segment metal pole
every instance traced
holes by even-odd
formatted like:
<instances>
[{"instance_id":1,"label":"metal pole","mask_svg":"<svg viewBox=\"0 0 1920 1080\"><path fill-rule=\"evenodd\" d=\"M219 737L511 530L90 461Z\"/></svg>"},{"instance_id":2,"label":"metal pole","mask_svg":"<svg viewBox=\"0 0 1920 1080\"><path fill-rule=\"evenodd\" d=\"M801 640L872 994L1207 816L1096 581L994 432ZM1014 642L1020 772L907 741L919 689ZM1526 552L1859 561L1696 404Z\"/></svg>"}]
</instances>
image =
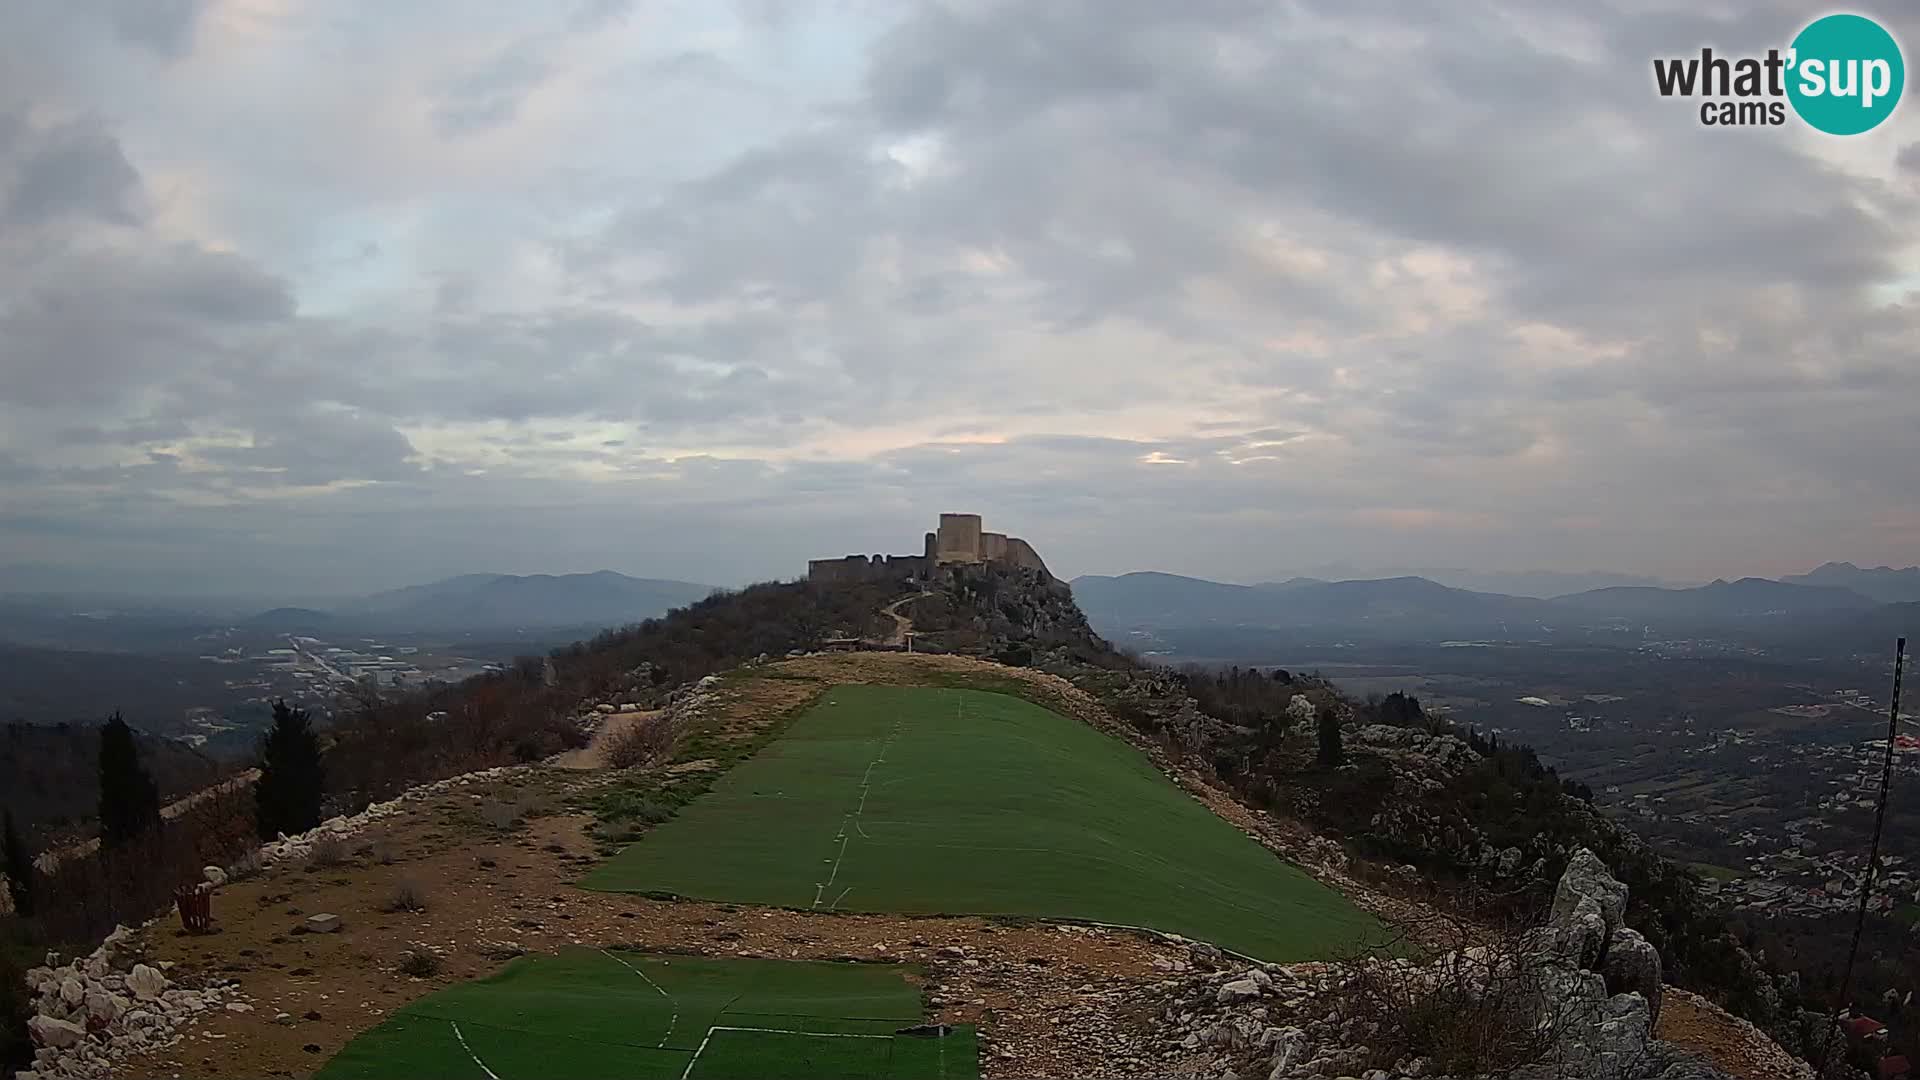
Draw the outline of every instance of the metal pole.
<instances>
[{"instance_id":1,"label":"metal pole","mask_svg":"<svg viewBox=\"0 0 1920 1080\"><path fill-rule=\"evenodd\" d=\"M1896 643L1892 696L1889 707L1889 719L1882 780L1866 868L1864 873L1848 959L1832 1019L1822 1039L1816 1076L1824 1078L1834 1029L1838 1027L1841 1011L1849 1007L1848 997L1878 863L1878 853L1886 815L1898 730L1906 638L1900 636Z\"/></svg>"}]
</instances>

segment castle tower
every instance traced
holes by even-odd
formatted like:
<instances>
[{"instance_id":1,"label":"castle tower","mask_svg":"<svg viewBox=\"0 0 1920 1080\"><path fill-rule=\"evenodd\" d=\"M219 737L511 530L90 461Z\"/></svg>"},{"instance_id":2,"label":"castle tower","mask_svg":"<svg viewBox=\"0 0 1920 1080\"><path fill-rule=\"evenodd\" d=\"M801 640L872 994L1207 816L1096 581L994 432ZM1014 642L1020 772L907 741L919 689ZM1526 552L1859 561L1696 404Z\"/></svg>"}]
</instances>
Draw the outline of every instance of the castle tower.
<instances>
[{"instance_id":1,"label":"castle tower","mask_svg":"<svg viewBox=\"0 0 1920 1080\"><path fill-rule=\"evenodd\" d=\"M956 562L973 563L981 561L982 518L979 514L941 513L939 520L937 539L936 561L943 564Z\"/></svg>"}]
</instances>

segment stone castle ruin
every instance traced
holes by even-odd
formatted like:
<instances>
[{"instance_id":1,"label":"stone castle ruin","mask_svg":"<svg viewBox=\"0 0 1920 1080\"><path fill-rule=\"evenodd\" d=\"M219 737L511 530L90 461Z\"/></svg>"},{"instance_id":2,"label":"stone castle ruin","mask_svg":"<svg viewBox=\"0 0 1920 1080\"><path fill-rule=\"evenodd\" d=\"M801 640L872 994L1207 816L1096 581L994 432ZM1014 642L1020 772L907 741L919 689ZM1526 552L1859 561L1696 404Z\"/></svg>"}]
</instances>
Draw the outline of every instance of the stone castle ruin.
<instances>
[{"instance_id":1,"label":"stone castle ruin","mask_svg":"<svg viewBox=\"0 0 1920 1080\"><path fill-rule=\"evenodd\" d=\"M818 582L842 582L881 579L929 578L939 567L956 564L996 563L1033 569L1050 578L1046 565L1031 545L1019 538L982 530L982 518L978 514L942 513L937 530L925 533L922 555L849 555L842 558L809 560L808 580Z\"/></svg>"}]
</instances>

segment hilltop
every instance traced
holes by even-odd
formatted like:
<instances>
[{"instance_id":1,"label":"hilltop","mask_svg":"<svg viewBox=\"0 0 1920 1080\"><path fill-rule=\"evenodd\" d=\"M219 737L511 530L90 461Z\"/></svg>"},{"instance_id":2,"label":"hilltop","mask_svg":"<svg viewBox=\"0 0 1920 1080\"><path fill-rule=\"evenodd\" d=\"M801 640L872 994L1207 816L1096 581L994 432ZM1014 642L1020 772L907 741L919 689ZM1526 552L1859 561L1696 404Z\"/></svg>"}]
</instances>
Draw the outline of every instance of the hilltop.
<instances>
[{"instance_id":1,"label":"hilltop","mask_svg":"<svg viewBox=\"0 0 1920 1080\"><path fill-rule=\"evenodd\" d=\"M269 869L215 894L222 934L210 939L146 932L138 946L191 985L236 978L252 1009L168 1022L223 1041L219 1057L184 1048L123 1057L125 1075L276 1069L303 1073L371 1027L397 1032L464 1005L407 1002L493 970L520 953L546 954L569 944L640 950L626 962L645 966L662 949L779 960L856 956L897 962L924 987L928 1025L976 1034L987 1074L1144 1074L1217 1069L1254 1047L1164 1024L1138 1007L1183 971L1247 977L1245 965L1209 945L1165 934L1083 923L1161 921L1152 904L1179 885L1155 884L1124 917L1081 907L1070 881L1034 892L1036 878L994 901L990 887L949 916L888 893L870 854L853 859L842 882L832 843L889 845L888 827L951 820L953 840L909 829L898 854L965 868L944 845L997 834L1057 799L1000 819L917 782L889 794L887 769L978 768L984 776L1048 776L985 755L967 759L909 732L867 733L836 686L914 687L922 722L1047 742L1076 722L1142 763L1138 784L1171 784L1211 812L1224 868L1235 843L1267 849L1326 891L1431 948L1450 947L1434 915L1454 909L1491 927L1508 914L1550 902L1577 850L1593 848L1631 892L1619 924L1643 934L1672 977L1774 1024L1785 1018L1777 992L1688 889L1688 878L1586 809L1582 795L1520 749L1490 745L1426 716L1409 699L1354 703L1311 675L1280 672L1178 673L1138 664L1095 635L1067 585L1022 567L977 564L950 568L931 581L766 584L719 596L468 683L358 704L328 738L330 811L345 815L314 836L269 846ZM870 817L847 814L814 862L822 889L782 900L790 886L716 871L672 885L690 864L673 856L673 835L760 812L761 798L813 799L762 766L813 747L832 752ZM1127 815L1102 825L1101 781L1061 837L1126 836ZM595 760L627 766L579 772L540 762L583 741L584 730L609 743ZM634 856L665 861L636 879L647 892L577 891L575 883L620 887ZM288 935L316 910L345 919L341 938ZM910 620L917 656L878 648L898 631L886 608ZM1342 734L1346 764L1315 763L1329 723ZM628 757L620 732L663 735L654 749ZM1381 948L1359 934L1321 942L1337 953ZM1744 1049L1701 1045L1741 1077ZM1123 860L1114 883L1085 898L1103 904L1129 888ZM822 640L869 640L864 651L817 655ZM664 1040L661 1050L690 1069L703 1051ZM993 797L1011 811L1029 798L1020 780ZM1292 965L1265 974L1330 993ZM729 841L687 832L693 846L760 841L753 829ZM378 1000L379 1015L319 1003ZM1255 924L1246 945L1285 948ZM876 889L865 904L823 887ZM925 819L908 797L950 809ZM1058 757L1071 771L1090 754L1083 748ZM955 693L986 694L970 709Z\"/></svg>"}]
</instances>

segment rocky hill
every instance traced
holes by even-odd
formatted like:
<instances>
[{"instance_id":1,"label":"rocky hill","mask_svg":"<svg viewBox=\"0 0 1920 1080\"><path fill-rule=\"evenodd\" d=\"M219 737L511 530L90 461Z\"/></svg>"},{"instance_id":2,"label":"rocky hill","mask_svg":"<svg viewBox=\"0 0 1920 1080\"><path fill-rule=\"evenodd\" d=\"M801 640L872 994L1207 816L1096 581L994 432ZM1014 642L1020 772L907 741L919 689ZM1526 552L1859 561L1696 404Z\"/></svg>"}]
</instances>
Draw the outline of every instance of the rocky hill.
<instances>
[{"instance_id":1,"label":"rocky hill","mask_svg":"<svg viewBox=\"0 0 1920 1080\"><path fill-rule=\"evenodd\" d=\"M1506 745L1426 715L1417 702L1397 694L1378 702L1352 702L1321 679L1297 673L1175 671L1138 663L1095 635L1068 595L1017 574L1002 573L986 588L974 577L950 578L939 602L922 608L989 656L1018 657L1085 690L1139 738L1182 767L1199 771L1249 806L1333 840L1394 891L1482 920L1539 918L1576 851L1590 849L1632 891L1626 921L1665 958L1666 978L1724 1006L1796 1051L1806 1051L1828 1022L1795 973L1771 971L1730 933L1720 911L1690 870L1659 855L1634 833L1595 811L1584 788L1563 781L1525 746ZM1319 763L1314 728L1322 713L1337 720L1346 760L1332 769Z\"/></svg>"},{"instance_id":2,"label":"rocky hill","mask_svg":"<svg viewBox=\"0 0 1920 1080\"><path fill-rule=\"evenodd\" d=\"M1529 754L1432 721L1409 699L1357 704L1311 676L1281 672L1170 672L1137 663L1095 636L1064 585L1010 568L969 567L924 584L837 590L801 584L755 586L464 685L361 706L332 742L335 819L315 833L222 861L213 903L221 935L177 936L165 920L119 938L112 952L32 974L40 1049L32 1076L304 1074L386 1010L454 981L483 975L517 953L604 942L728 955L906 960L926 967L937 1021L980 1025L985 1075L1434 1077L1455 1066L1458 1032L1430 1020L1455 1013L1530 1031L1551 1016L1531 1074L1618 1080L1782 1077L1782 1051L1708 1002L1661 988L1669 978L1781 1031L1799 1019L1772 976L1719 930L1685 874L1608 824ZM1214 948L1162 934L1030 921L866 916L744 907L570 889L583 869L677 812L829 685L847 681L971 687L1015 694L1135 743L1174 781L1228 822L1405 931L1407 957L1359 956L1338 964L1251 968ZM628 768L604 768L612 755L575 756L583 772L549 756L615 717L643 714L672 737ZM880 609L925 591L904 607L922 644L961 655L815 654L810 646L880 622ZM182 1009L164 1014L136 1003L135 962L163 974ZM1319 761L1327 730L1338 731L1342 761ZM340 919L308 934L314 913ZM1527 933L1528 913L1553 917Z\"/></svg>"}]
</instances>

